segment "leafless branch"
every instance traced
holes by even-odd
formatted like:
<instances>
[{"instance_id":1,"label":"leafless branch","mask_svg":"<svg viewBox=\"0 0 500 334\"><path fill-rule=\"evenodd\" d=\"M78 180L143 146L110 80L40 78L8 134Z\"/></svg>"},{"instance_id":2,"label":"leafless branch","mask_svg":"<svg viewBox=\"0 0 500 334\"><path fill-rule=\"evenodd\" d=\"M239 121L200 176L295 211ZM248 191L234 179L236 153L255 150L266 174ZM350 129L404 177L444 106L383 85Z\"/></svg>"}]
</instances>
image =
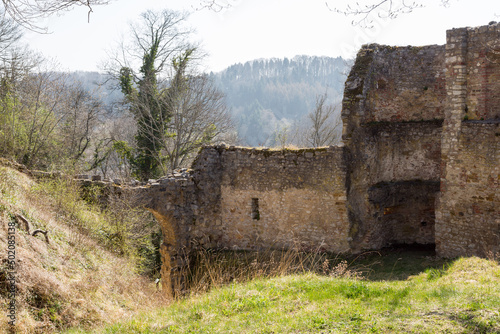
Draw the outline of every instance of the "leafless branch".
<instances>
[{"instance_id":1,"label":"leafless branch","mask_svg":"<svg viewBox=\"0 0 500 334\"><path fill-rule=\"evenodd\" d=\"M153 148L150 152L161 165L164 173L184 166L203 144L216 141L222 135L235 129L225 103L225 97L214 85L212 81L205 75L189 76L183 89L177 90L174 98L167 93L163 95L161 103L172 113L169 120L151 117L151 115L144 115L152 121L140 124L140 131L156 137L153 142L161 146ZM145 114L152 112L144 105L142 109Z\"/></svg>"},{"instance_id":2,"label":"leafless branch","mask_svg":"<svg viewBox=\"0 0 500 334\"><path fill-rule=\"evenodd\" d=\"M394 19L400 15L410 13L415 9L424 7L423 0L361 0L352 5L350 4L343 8L339 8L335 6L331 7L327 0L325 3L329 10L347 16L353 17L352 24L367 28L373 28L373 17L378 16L379 18ZM450 0L440 0L443 6L449 6Z\"/></svg>"},{"instance_id":3,"label":"leafless branch","mask_svg":"<svg viewBox=\"0 0 500 334\"><path fill-rule=\"evenodd\" d=\"M1 0L5 10L10 17L19 24L30 30L42 33L47 32L47 28L37 25L36 21L40 19L69 9L76 6L80 6L87 7L89 11L88 14L89 18L94 6L108 4L113 0Z\"/></svg>"},{"instance_id":4,"label":"leafless branch","mask_svg":"<svg viewBox=\"0 0 500 334\"><path fill-rule=\"evenodd\" d=\"M211 10L215 12L221 12L222 10L230 8L232 5L228 2L230 1L218 0L201 0L199 5L197 6L193 6L194 9L198 11L203 9L207 9Z\"/></svg>"},{"instance_id":5,"label":"leafless branch","mask_svg":"<svg viewBox=\"0 0 500 334\"><path fill-rule=\"evenodd\" d=\"M341 120L338 113L336 113L336 109L334 105L326 105L327 95L326 93L316 98L316 108L307 116L311 122L311 126L305 133L305 141L308 146L317 147L334 145L338 143L340 139Z\"/></svg>"},{"instance_id":6,"label":"leafless branch","mask_svg":"<svg viewBox=\"0 0 500 334\"><path fill-rule=\"evenodd\" d=\"M49 241L48 232L50 231L46 231L39 229L35 229L37 230L33 231L32 236L35 236L40 233L43 234L44 234L46 243L48 244L50 243Z\"/></svg>"},{"instance_id":7,"label":"leafless branch","mask_svg":"<svg viewBox=\"0 0 500 334\"><path fill-rule=\"evenodd\" d=\"M17 214L14 216L17 218L18 222L22 222L24 224L24 228L27 233L27 234L31 234L31 226L29 222L23 215Z\"/></svg>"},{"instance_id":8,"label":"leafless branch","mask_svg":"<svg viewBox=\"0 0 500 334\"><path fill-rule=\"evenodd\" d=\"M140 68L143 64L143 58L146 53L150 51L154 44L158 44L158 50L156 54L155 65L155 74L160 77L168 77L168 69L173 57L185 50L194 47L187 41L193 31L184 24L188 16L187 13L165 10L160 12L151 11L147 11L141 14L138 22L130 24L130 29L126 39L119 42L117 47L110 52L110 61L105 65L105 69L109 76L115 79L119 79L121 68L129 68L133 77L135 82L139 82L141 78Z\"/></svg>"}]
</instances>

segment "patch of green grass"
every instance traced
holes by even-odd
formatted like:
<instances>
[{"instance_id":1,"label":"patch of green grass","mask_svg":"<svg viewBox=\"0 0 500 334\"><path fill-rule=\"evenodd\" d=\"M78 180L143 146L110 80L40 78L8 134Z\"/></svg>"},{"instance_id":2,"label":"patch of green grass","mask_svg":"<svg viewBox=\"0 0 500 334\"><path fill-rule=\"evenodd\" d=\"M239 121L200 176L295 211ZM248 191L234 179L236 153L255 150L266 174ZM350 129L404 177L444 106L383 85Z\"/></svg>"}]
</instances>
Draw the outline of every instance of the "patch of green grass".
<instances>
[{"instance_id":1,"label":"patch of green grass","mask_svg":"<svg viewBox=\"0 0 500 334\"><path fill-rule=\"evenodd\" d=\"M131 320L118 322L93 331L101 333L402 333L500 333L500 280L497 274L500 268L497 262L478 258L464 258L451 263L429 279L429 271L425 270L404 280L379 280L375 281L317 275L309 273L266 279L256 279L244 284L233 284L175 302L171 305L146 314L139 314ZM85 333L75 329L72 333Z\"/></svg>"}]
</instances>

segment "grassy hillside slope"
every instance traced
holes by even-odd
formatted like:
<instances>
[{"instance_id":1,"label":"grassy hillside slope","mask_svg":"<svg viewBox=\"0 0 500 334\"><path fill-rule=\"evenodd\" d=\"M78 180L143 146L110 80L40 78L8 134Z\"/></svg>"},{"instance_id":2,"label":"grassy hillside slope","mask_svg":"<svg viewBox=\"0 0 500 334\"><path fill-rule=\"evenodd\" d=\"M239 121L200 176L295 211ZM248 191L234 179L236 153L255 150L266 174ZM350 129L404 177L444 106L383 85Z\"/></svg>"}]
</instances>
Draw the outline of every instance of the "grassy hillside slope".
<instances>
[{"instance_id":1,"label":"grassy hillside slope","mask_svg":"<svg viewBox=\"0 0 500 334\"><path fill-rule=\"evenodd\" d=\"M125 319L139 310L145 310L155 306L161 301L153 283L137 274L132 261L101 246L92 235L89 227L102 225L105 217L98 210L87 205L77 197L79 193L74 189L68 189L68 184L55 181L36 181L15 169L7 161L0 161L0 270L0 333L6 333L13 330L7 323L10 319L6 317L12 297L8 292L11 286L7 279L12 271L9 267L8 248L15 249L15 255L10 253L11 259L15 256L16 302L16 323L15 332L20 333L48 333L75 326L89 329L97 325L117 319ZM31 232L36 229L48 230L49 244L43 234L33 235L27 233L25 226L15 216L20 214L31 223ZM9 225L15 229L15 234L8 230Z\"/></svg>"}]
</instances>

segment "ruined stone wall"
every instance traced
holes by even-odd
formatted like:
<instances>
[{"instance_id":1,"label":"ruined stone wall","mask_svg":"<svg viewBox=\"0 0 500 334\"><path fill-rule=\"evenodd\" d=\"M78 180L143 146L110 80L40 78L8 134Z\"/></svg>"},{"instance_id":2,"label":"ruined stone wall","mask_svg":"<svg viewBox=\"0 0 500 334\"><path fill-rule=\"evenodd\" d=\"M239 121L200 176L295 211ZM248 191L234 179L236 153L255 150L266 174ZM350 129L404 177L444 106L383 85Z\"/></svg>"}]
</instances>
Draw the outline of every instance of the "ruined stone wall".
<instances>
[{"instance_id":1,"label":"ruined stone wall","mask_svg":"<svg viewBox=\"0 0 500 334\"><path fill-rule=\"evenodd\" d=\"M448 162L446 180L446 189L443 189L438 210L438 226L436 232L437 251L441 256L452 257L456 256L475 255L486 256L490 251L494 253L500 251L500 126L499 122L494 123L469 121L462 124L458 138L457 149L457 158Z\"/></svg>"},{"instance_id":2,"label":"ruined stone wall","mask_svg":"<svg viewBox=\"0 0 500 334\"><path fill-rule=\"evenodd\" d=\"M346 82L344 95L342 115L344 126L343 138L346 150L348 213L351 225L351 249L356 252L366 249L376 249L394 243L434 243L434 204L436 195L439 190L439 178L441 151L441 131L446 91L444 85L444 46L417 47L389 47L377 45L367 45L359 52L354 66Z\"/></svg>"},{"instance_id":3,"label":"ruined stone wall","mask_svg":"<svg viewBox=\"0 0 500 334\"><path fill-rule=\"evenodd\" d=\"M316 250L320 249L335 252L344 252L349 250L348 239L349 224L346 211L345 168L343 161L343 151L340 146L320 149L278 150L279 151L239 148L231 148L222 152L223 175L221 185L221 219L223 234L223 246L232 249L257 249L298 247L302 249Z\"/></svg>"},{"instance_id":4,"label":"ruined stone wall","mask_svg":"<svg viewBox=\"0 0 500 334\"><path fill-rule=\"evenodd\" d=\"M212 248L224 248L224 231L222 227L221 214L221 185L224 168L222 164L222 154L226 148L222 146L212 146L203 148L192 165L192 174L196 189L195 199L196 203L196 210L193 219L194 226L191 232L192 243L197 247Z\"/></svg>"},{"instance_id":5,"label":"ruined stone wall","mask_svg":"<svg viewBox=\"0 0 500 334\"><path fill-rule=\"evenodd\" d=\"M443 46L409 47L364 46L360 51L345 85L342 113L344 146L317 149L275 150L217 146L204 147L200 152L190 171L175 174L129 190L136 198L135 203L151 210L161 224L164 237L162 248L164 287L167 292L172 284L182 289L182 267L186 265L189 252L200 247L245 250L298 247L302 249L355 253L367 249L377 249L395 243L436 244L437 255L449 257L464 255L485 255L489 251L500 252L500 25L494 24L487 27L455 29L447 32L447 44Z\"/></svg>"},{"instance_id":6,"label":"ruined stone wall","mask_svg":"<svg viewBox=\"0 0 500 334\"><path fill-rule=\"evenodd\" d=\"M466 113L467 118L477 120L500 119L500 27L496 24L477 28L455 29L450 31L449 51L462 46L465 48L465 56L462 60L467 68L466 101ZM449 63L457 61L460 56L450 54ZM466 32L466 39L458 39L463 32ZM450 40L456 38L455 42Z\"/></svg>"},{"instance_id":7,"label":"ruined stone wall","mask_svg":"<svg viewBox=\"0 0 500 334\"><path fill-rule=\"evenodd\" d=\"M168 296L172 296L175 292L182 291L185 287L185 270L189 262L189 253L198 246L193 243L192 231L196 221L195 217L200 213L198 202L198 190L193 179L193 172L185 170L181 170L165 176L157 180L150 180L146 182L137 182L125 183L120 180L101 180L100 176L96 175L91 178L87 175L78 175L75 180L82 189L82 197L99 201L101 206L108 206L113 197L117 197L134 207L141 207L151 212L162 229L163 241L160 246L160 251L162 264L161 273L162 291ZM99 191L95 192L97 187Z\"/></svg>"},{"instance_id":8,"label":"ruined stone wall","mask_svg":"<svg viewBox=\"0 0 500 334\"><path fill-rule=\"evenodd\" d=\"M344 123L343 141L348 140L354 130L361 125L373 122L393 122L416 121L443 119L446 94L444 66L444 60L445 50L444 46L406 47L395 47L372 44L365 46L359 51L354 65L345 85L342 115Z\"/></svg>"},{"instance_id":9,"label":"ruined stone wall","mask_svg":"<svg viewBox=\"0 0 500 334\"><path fill-rule=\"evenodd\" d=\"M191 173L184 172L172 174L139 187L122 189L133 205L141 206L152 212L161 227L163 239L160 249L162 264L161 270L162 284L162 291L167 295L171 296L176 292L184 290L185 286L185 270L189 260L189 255L193 248L192 237L192 230L195 223L194 218L197 214L198 204L196 199L197 189L193 181Z\"/></svg>"},{"instance_id":10,"label":"ruined stone wall","mask_svg":"<svg viewBox=\"0 0 500 334\"><path fill-rule=\"evenodd\" d=\"M446 59L446 78L448 92L442 138L441 190L436 211L437 220L436 231L436 249L439 255L450 257L464 255L485 255L488 251L496 252L500 251L500 203L499 192L500 170L500 133L499 129L500 117L500 68L497 58L500 36L500 26L495 24L483 27L454 29L447 32Z\"/></svg>"}]
</instances>

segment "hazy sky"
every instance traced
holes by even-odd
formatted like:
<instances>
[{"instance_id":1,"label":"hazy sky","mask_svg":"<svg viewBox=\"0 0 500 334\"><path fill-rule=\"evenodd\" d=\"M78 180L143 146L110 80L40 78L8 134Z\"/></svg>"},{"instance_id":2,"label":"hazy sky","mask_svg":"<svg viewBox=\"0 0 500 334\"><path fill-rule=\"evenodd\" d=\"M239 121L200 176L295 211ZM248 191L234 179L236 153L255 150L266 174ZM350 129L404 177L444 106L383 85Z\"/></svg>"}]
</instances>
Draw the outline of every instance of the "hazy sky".
<instances>
[{"instance_id":1,"label":"hazy sky","mask_svg":"<svg viewBox=\"0 0 500 334\"><path fill-rule=\"evenodd\" d=\"M218 0L231 4L231 8L216 12L206 9L195 11L200 0L115 0L110 5L95 7L88 23L88 9L80 8L48 18L45 22L52 34L26 33L26 40L32 49L38 50L48 58L55 59L60 65L60 70L99 70L101 65L107 58L106 50L111 50L127 31L128 23L138 19L140 13L148 9L170 9L194 11L189 20L190 25L196 29L195 39L201 42L204 49L209 55L205 62L205 70L218 71L232 64L259 58L286 57L305 55L353 57L361 45L372 42L394 45L412 45L445 44L446 29L484 25L493 20L500 21L500 0L450 0L451 7L445 9L438 0L422 0L426 7L401 16L395 20L379 19L375 22L375 28L370 30L350 25L351 19L328 10L324 0ZM341 6L349 0L325 0L332 7Z\"/></svg>"}]
</instances>

